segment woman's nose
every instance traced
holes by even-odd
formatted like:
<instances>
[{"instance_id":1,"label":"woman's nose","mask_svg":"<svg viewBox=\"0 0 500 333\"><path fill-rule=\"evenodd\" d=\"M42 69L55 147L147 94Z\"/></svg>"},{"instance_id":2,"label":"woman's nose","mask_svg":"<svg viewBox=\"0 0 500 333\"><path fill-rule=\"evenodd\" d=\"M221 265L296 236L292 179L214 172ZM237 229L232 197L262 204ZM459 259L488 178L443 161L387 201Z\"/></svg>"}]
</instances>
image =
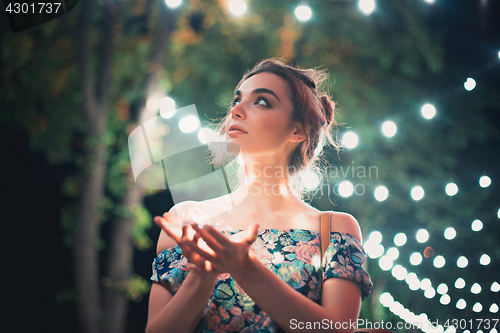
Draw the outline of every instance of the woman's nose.
<instances>
[{"instance_id":1,"label":"woman's nose","mask_svg":"<svg viewBox=\"0 0 500 333\"><path fill-rule=\"evenodd\" d=\"M231 110L231 117L234 119L238 118L239 119L244 119L246 118L246 114L241 102L239 102L239 103L232 107Z\"/></svg>"}]
</instances>

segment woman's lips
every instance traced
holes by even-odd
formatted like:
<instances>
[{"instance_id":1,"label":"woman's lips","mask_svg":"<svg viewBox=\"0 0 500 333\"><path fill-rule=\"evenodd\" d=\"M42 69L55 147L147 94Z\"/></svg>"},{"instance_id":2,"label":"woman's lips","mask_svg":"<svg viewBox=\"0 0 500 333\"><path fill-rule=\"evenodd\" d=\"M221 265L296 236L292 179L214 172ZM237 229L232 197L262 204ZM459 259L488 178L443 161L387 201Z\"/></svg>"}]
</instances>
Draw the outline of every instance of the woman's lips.
<instances>
[{"instance_id":1,"label":"woman's lips","mask_svg":"<svg viewBox=\"0 0 500 333\"><path fill-rule=\"evenodd\" d=\"M239 133L243 134L247 134L247 133L241 130L237 129L232 129L230 130L229 130L228 134L230 135L239 134Z\"/></svg>"}]
</instances>

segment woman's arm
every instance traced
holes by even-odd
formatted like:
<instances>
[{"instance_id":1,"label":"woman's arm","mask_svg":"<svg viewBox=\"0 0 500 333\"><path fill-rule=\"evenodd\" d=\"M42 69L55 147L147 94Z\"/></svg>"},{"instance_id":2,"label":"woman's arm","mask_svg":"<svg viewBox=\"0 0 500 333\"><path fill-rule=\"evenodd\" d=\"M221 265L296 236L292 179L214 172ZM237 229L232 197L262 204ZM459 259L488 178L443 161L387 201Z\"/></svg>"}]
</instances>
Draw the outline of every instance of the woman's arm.
<instances>
[{"instance_id":1,"label":"woman's arm","mask_svg":"<svg viewBox=\"0 0 500 333\"><path fill-rule=\"evenodd\" d=\"M215 285L215 278L205 278L199 274L190 272L176 294L173 297L169 289L160 283L153 283L150 294L148 321L146 329L146 333L161 332L194 332L204 310Z\"/></svg>"},{"instance_id":2,"label":"woman's arm","mask_svg":"<svg viewBox=\"0 0 500 333\"><path fill-rule=\"evenodd\" d=\"M177 292L173 297L169 285L155 282L152 286L150 294L148 318L146 333L163 332L194 332L197 325L207 304L209 298L213 291L217 275L215 272L208 272L198 269L190 271ZM164 249L172 247L179 241L181 236L174 233L170 236L162 229L158 242L157 254L161 253ZM191 263L194 262L204 266L205 262L201 257L197 257L193 254L184 245L183 253ZM178 225L173 214L168 213L162 218L156 217L154 220L164 228L168 228L166 217L172 220L171 224Z\"/></svg>"},{"instance_id":3,"label":"woman's arm","mask_svg":"<svg viewBox=\"0 0 500 333\"><path fill-rule=\"evenodd\" d=\"M322 302L322 307L295 290L283 281L263 264L250 254L241 250L246 238L241 242L232 242L208 226L202 229L194 226L199 234L214 251L215 255L206 254L200 249L195 249L213 264L211 265L219 270L227 270L245 291L283 330L290 332L311 331L306 324L310 323L311 327L316 327L318 331L324 332L326 328L330 331L353 332L356 327L361 303L361 293L359 285L352 281L340 278L330 278L323 283ZM348 233L360 239L361 235L357 221L351 216L347 214L335 214L335 224L331 230Z\"/></svg>"}]
</instances>

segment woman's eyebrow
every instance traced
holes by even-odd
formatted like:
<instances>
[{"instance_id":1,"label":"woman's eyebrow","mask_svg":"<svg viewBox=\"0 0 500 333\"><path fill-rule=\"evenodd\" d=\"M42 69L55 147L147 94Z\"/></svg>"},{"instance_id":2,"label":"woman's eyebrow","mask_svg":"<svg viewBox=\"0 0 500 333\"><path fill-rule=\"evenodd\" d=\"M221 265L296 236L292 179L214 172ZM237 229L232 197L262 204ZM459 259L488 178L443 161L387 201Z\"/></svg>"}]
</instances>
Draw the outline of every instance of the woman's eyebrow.
<instances>
[{"instance_id":1,"label":"woman's eyebrow","mask_svg":"<svg viewBox=\"0 0 500 333\"><path fill-rule=\"evenodd\" d=\"M281 102L279 98L272 90L265 88L257 88L252 91L253 94L260 93L267 93L272 95ZM241 96L241 92L240 90L236 90L235 95L237 96Z\"/></svg>"}]
</instances>

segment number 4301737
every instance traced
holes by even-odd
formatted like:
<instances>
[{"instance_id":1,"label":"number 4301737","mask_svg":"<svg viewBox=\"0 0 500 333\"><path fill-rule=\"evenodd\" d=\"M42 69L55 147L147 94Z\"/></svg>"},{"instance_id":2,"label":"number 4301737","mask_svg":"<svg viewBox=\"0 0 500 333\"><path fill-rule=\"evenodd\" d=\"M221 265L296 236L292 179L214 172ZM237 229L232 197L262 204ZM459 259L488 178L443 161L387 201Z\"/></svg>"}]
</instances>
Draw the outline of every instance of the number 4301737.
<instances>
[{"instance_id":1,"label":"number 4301737","mask_svg":"<svg viewBox=\"0 0 500 333\"><path fill-rule=\"evenodd\" d=\"M443 325L444 328L452 326L456 329L472 329L470 330L479 329L491 329L495 328L498 323L499 319L468 319L470 320L462 319L447 319Z\"/></svg>"}]
</instances>

